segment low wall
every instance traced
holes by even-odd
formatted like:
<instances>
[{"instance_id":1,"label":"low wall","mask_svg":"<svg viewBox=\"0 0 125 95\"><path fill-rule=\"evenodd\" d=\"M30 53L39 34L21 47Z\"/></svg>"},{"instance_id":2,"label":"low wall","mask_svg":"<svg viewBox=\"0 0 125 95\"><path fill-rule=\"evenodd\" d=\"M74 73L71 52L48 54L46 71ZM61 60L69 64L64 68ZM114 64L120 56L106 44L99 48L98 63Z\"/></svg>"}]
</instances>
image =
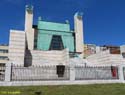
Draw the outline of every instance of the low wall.
<instances>
[{"instance_id":1,"label":"low wall","mask_svg":"<svg viewBox=\"0 0 125 95\"><path fill-rule=\"evenodd\" d=\"M7 82L0 82L0 86L35 86L39 85L37 86L42 85L79 85L94 84L104 84L119 83L125 83L125 82L121 82L120 80L82 80L80 81L21 81Z\"/></svg>"},{"instance_id":2,"label":"low wall","mask_svg":"<svg viewBox=\"0 0 125 95\"><path fill-rule=\"evenodd\" d=\"M65 68L64 75L60 77L61 76L58 76L56 65L52 65L48 66L45 65L37 67L28 67L12 66L11 64L7 64L9 65L6 65L4 77L5 80L1 81L0 82L0 86L20 86L37 85L63 85L86 84L95 84L112 83L125 83L124 76L125 78L125 68L124 70L125 65L119 65L118 67L114 66L110 67L108 66L102 67L98 66L94 67L91 66L91 67L86 66L78 65L77 66L72 64L68 65L65 66Z\"/></svg>"},{"instance_id":3,"label":"low wall","mask_svg":"<svg viewBox=\"0 0 125 95\"><path fill-rule=\"evenodd\" d=\"M56 65L50 65L52 66L47 65L49 66L38 66L28 67L16 66L12 66L11 77L11 81L38 81L53 80L69 80L70 75L69 74L69 68L70 67L66 66L65 67L64 75L62 77L58 77L57 70L57 69Z\"/></svg>"}]
</instances>

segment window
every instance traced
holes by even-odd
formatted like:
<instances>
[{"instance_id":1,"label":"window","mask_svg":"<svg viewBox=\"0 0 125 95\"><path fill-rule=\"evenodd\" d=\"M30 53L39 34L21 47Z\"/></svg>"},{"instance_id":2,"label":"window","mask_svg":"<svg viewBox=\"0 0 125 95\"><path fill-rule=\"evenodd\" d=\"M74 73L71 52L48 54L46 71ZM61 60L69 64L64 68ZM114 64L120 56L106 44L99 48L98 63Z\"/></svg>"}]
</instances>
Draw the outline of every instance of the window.
<instances>
[{"instance_id":1,"label":"window","mask_svg":"<svg viewBox=\"0 0 125 95\"><path fill-rule=\"evenodd\" d=\"M0 53L8 53L8 50L0 49Z\"/></svg>"},{"instance_id":2,"label":"window","mask_svg":"<svg viewBox=\"0 0 125 95\"><path fill-rule=\"evenodd\" d=\"M5 60L9 58L6 56L0 56L0 59Z\"/></svg>"},{"instance_id":3,"label":"window","mask_svg":"<svg viewBox=\"0 0 125 95\"><path fill-rule=\"evenodd\" d=\"M125 53L122 53L123 58L125 58Z\"/></svg>"},{"instance_id":4,"label":"window","mask_svg":"<svg viewBox=\"0 0 125 95\"><path fill-rule=\"evenodd\" d=\"M5 63L0 63L0 67L3 66L5 66Z\"/></svg>"},{"instance_id":5,"label":"window","mask_svg":"<svg viewBox=\"0 0 125 95\"><path fill-rule=\"evenodd\" d=\"M64 47L62 41L61 36L55 35L53 35L52 40L50 46L50 50L60 50L64 49Z\"/></svg>"}]
</instances>

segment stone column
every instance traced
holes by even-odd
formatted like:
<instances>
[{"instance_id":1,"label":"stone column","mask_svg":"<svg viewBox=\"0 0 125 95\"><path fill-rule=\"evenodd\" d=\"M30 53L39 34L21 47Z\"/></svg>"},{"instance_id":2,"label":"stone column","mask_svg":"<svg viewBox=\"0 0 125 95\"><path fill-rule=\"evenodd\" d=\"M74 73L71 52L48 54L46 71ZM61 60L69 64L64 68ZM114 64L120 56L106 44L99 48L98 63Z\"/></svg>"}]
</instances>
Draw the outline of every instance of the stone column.
<instances>
[{"instance_id":1,"label":"stone column","mask_svg":"<svg viewBox=\"0 0 125 95\"><path fill-rule=\"evenodd\" d=\"M11 80L11 63L6 63L5 76L5 82L10 82Z\"/></svg>"},{"instance_id":2,"label":"stone column","mask_svg":"<svg viewBox=\"0 0 125 95\"><path fill-rule=\"evenodd\" d=\"M25 18L25 28L26 36L27 46L29 50L33 50L34 48L34 31L36 31L32 28L33 22L33 6L31 5L26 5L26 9Z\"/></svg>"},{"instance_id":3,"label":"stone column","mask_svg":"<svg viewBox=\"0 0 125 95\"><path fill-rule=\"evenodd\" d=\"M68 65L69 61L69 50L70 49L66 48L66 62Z\"/></svg>"},{"instance_id":4,"label":"stone column","mask_svg":"<svg viewBox=\"0 0 125 95\"><path fill-rule=\"evenodd\" d=\"M75 68L74 64L70 64L70 81L75 81Z\"/></svg>"},{"instance_id":5,"label":"stone column","mask_svg":"<svg viewBox=\"0 0 125 95\"><path fill-rule=\"evenodd\" d=\"M123 67L125 67L125 65L120 65L118 66L118 70L119 80L123 83L124 82L124 78Z\"/></svg>"},{"instance_id":6,"label":"stone column","mask_svg":"<svg viewBox=\"0 0 125 95\"><path fill-rule=\"evenodd\" d=\"M31 32L32 28L33 20L33 6L31 5L26 5L25 19L25 31L27 32Z\"/></svg>"},{"instance_id":7,"label":"stone column","mask_svg":"<svg viewBox=\"0 0 125 95\"><path fill-rule=\"evenodd\" d=\"M82 16L83 14L79 12L77 12L74 17L74 21L75 35L75 44L76 52L79 53L80 53L80 57L83 58L84 54L83 55L84 47L84 42L83 29L83 18L82 20L83 17Z\"/></svg>"}]
</instances>

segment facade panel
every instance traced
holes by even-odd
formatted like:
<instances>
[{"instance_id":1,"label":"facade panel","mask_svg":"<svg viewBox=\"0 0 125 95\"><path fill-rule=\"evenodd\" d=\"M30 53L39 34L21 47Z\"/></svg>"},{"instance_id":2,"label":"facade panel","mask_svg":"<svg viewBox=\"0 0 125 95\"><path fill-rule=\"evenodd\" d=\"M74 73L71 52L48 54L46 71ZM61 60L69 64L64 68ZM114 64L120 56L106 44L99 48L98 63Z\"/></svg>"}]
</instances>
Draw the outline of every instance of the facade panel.
<instances>
[{"instance_id":1,"label":"facade panel","mask_svg":"<svg viewBox=\"0 0 125 95\"><path fill-rule=\"evenodd\" d=\"M37 49L42 50L46 50L46 51L50 49L51 42L52 40L52 36L61 36L61 39L63 43L64 48L68 48L70 52L74 52L75 50L74 39L75 41L73 34L73 33L75 33L70 31L70 27L69 24L63 24L55 23L47 22L39 21L38 26L38 34L37 45ZM58 27L59 26L61 27Z\"/></svg>"},{"instance_id":2,"label":"facade panel","mask_svg":"<svg viewBox=\"0 0 125 95\"><path fill-rule=\"evenodd\" d=\"M56 31L54 30L59 31L63 31L70 32L70 25L68 24L56 23L52 22L38 21L38 29L49 30L51 30Z\"/></svg>"},{"instance_id":3,"label":"facade panel","mask_svg":"<svg viewBox=\"0 0 125 95\"><path fill-rule=\"evenodd\" d=\"M23 67L24 63L25 49L25 32L23 31L11 30L10 34L9 49L9 60L10 62L15 64L22 65ZM14 39L12 38L15 37Z\"/></svg>"}]
</instances>

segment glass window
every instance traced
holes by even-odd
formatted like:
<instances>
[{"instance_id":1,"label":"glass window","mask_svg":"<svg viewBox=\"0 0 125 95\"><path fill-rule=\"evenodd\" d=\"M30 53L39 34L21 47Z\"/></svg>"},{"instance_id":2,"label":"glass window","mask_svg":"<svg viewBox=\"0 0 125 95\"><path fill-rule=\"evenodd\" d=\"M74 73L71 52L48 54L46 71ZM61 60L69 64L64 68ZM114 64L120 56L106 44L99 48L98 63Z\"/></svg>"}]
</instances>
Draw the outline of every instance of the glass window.
<instances>
[{"instance_id":1,"label":"glass window","mask_svg":"<svg viewBox=\"0 0 125 95\"><path fill-rule=\"evenodd\" d=\"M50 47L50 50L60 50L64 49L64 46L63 45L61 36L57 35L53 35Z\"/></svg>"},{"instance_id":2,"label":"glass window","mask_svg":"<svg viewBox=\"0 0 125 95\"><path fill-rule=\"evenodd\" d=\"M3 59L8 59L8 57L6 56L0 56L0 59L5 60Z\"/></svg>"},{"instance_id":3,"label":"glass window","mask_svg":"<svg viewBox=\"0 0 125 95\"><path fill-rule=\"evenodd\" d=\"M0 49L0 53L8 53L8 50Z\"/></svg>"}]
</instances>

